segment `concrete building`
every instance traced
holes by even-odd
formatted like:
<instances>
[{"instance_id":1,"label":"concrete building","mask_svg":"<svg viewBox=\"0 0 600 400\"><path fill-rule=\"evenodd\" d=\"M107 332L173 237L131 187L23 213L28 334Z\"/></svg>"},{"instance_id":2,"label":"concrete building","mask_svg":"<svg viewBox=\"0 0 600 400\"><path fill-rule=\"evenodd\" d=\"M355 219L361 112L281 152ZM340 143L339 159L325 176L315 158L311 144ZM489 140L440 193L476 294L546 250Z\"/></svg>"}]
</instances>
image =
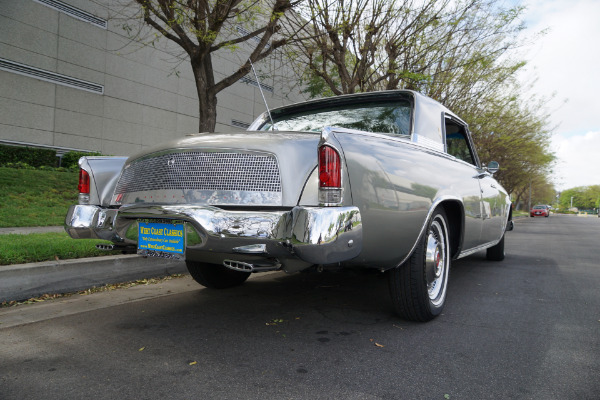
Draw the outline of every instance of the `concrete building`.
<instances>
[{"instance_id":1,"label":"concrete building","mask_svg":"<svg viewBox=\"0 0 600 400\"><path fill-rule=\"evenodd\" d=\"M109 0L0 0L0 143L32 145L67 150L97 151L109 155L128 155L157 143L198 131L198 104L195 85L187 62L175 63L172 52L178 50L163 39L156 48L133 42L124 29L123 10L116 10ZM243 129L266 109L253 75L247 77L220 93L218 102L217 131ZM259 63L267 78L261 81L269 106L274 107L305 100L294 85L299 81L285 64L283 54L277 53ZM233 69L244 55L242 51L222 51L214 62L217 79Z\"/></svg>"}]
</instances>

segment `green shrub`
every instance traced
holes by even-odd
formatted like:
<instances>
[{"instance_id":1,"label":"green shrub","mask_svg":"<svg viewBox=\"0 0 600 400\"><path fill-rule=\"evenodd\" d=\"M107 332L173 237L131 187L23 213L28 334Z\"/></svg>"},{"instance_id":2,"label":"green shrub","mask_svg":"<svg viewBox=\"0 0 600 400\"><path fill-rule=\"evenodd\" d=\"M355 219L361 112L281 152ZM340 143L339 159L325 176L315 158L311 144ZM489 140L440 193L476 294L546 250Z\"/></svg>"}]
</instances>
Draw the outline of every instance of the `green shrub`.
<instances>
[{"instance_id":1,"label":"green shrub","mask_svg":"<svg viewBox=\"0 0 600 400\"><path fill-rule=\"evenodd\" d=\"M24 147L0 145L0 166L18 169L34 169L51 170L55 169L59 171L74 170L78 169L78 160L84 156L100 156L103 154L96 152L89 152L71 151L64 154L61 159L61 164L58 168L58 158L55 150L51 149L41 149L30 147Z\"/></svg>"},{"instance_id":2,"label":"green shrub","mask_svg":"<svg viewBox=\"0 0 600 400\"><path fill-rule=\"evenodd\" d=\"M567 210L569 209L556 209L552 210L554 213L565 214L578 214L578 212Z\"/></svg>"},{"instance_id":3,"label":"green shrub","mask_svg":"<svg viewBox=\"0 0 600 400\"><path fill-rule=\"evenodd\" d=\"M73 169L78 168L78 161L81 157L86 156L100 156L103 154L96 152L83 152L71 151L64 154L62 158L61 167L69 169Z\"/></svg>"},{"instance_id":4,"label":"green shrub","mask_svg":"<svg viewBox=\"0 0 600 400\"><path fill-rule=\"evenodd\" d=\"M8 162L1 166L3 166L8 168L19 169L35 170L36 168L26 163L22 162ZM43 166L39 168L44 168L44 166ZM48 168L50 167L45 167Z\"/></svg>"},{"instance_id":5,"label":"green shrub","mask_svg":"<svg viewBox=\"0 0 600 400\"><path fill-rule=\"evenodd\" d=\"M37 148L0 145L0 165L4 166L9 163L17 164L15 163L26 164L35 168L43 166L56 167L58 166L58 159L56 155L56 151L51 149L41 149Z\"/></svg>"}]
</instances>

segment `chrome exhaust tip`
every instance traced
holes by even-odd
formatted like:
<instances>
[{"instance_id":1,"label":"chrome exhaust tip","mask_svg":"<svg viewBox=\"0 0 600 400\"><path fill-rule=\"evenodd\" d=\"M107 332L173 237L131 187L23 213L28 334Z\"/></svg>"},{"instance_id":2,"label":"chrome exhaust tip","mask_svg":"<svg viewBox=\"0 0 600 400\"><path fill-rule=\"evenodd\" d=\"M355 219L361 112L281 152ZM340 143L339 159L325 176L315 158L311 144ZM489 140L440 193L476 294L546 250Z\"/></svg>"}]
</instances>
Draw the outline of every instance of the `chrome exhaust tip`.
<instances>
[{"instance_id":1,"label":"chrome exhaust tip","mask_svg":"<svg viewBox=\"0 0 600 400\"><path fill-rule=\"evenodd\" d=\"M280 262L266 260L253 263L235 260L224 260L223 263L224 266L230 269L241 272L245 272L256 273L261 272L276 271L282 268Z\"/></svg>"}]
</instances>

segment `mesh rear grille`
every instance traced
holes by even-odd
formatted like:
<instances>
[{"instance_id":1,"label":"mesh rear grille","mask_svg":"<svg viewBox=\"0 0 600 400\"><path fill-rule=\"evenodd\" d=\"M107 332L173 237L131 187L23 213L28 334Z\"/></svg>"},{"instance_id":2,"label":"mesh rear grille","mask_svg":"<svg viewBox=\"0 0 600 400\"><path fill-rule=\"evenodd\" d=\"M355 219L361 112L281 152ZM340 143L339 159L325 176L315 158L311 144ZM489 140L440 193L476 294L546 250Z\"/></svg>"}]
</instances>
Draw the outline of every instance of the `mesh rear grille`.
<instances>
[{"instance_id":1,"label":"mesh rear grille","mask_svg":"<svg viewBox=\"0 0 600 400\"><path fill-rule=\"evenodd\" d=\"M281 192L281 186L279 170L274 156L246 153L181 152L183 153L172 153L135 161L125 169L117 185L115 193L119 194L155 190L219 190L273 192Z\"/></svg>"}]
</instances>

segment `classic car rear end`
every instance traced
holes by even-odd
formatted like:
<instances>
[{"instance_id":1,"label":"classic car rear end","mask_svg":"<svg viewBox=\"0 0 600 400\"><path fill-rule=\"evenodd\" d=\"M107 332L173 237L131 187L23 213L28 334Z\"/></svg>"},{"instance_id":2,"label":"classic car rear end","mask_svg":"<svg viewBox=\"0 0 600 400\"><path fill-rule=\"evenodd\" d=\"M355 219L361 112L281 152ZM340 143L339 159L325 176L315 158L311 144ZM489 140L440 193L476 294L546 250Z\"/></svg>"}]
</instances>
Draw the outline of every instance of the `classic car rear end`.
<instances>
[{"instance_id":1,"label":"classic car rear end","mask_svg":"<svg viewBox=\"0 0 600 400\"><path fill-rule=\"evenodd\" d=\"M273 110L271 120L264 114L244 133L196 134L149 149L131 158L84 157L80 162L82 170L80 204L71 207L66 219L66 230L73 238L100 238L112 241L115 247L148 256L184 259L193 278L207 287L224 288L244 283L250 273L274 270L297 272L312 266L370 268L388 272L393 303L401 317L424 321L439 315L445 302L450 260L487 248L489 260L504 259L504 232L512 227L508 196L477 158L465 123L438 103L411 91L392 91L339 97L303 103Z\"/></svg>"},{"instance_id":2,"label":"classic car rear end","mask_svg":"<svg viewBox=\"0 0 600 400\"><path fill-rule=\"evenodd\" d=\"M358 208L341 204L334 208L318 207L319 188L304 186L311 174L315 182L319 134L296 134L250 133L246 134L209 134L193 135L147 151L128 160L123 166L119 178L110 183L115 186L101 195L92 190L90 196L98 201L71 207L67 220L67 231L74 237L94 237L110 240L125 250L136 251L136 235L145 237L143 230L138 229L139 223L174 223L173 229L181 229L184 223L190 227L188 234L179 236L187 243L176 251L167 247L173 237L150 236L146 241L149 246L137 249L139 254L188 260L188 266L195 262L206 262L221 266L225 263L231 270L244 273L280 269L292 272L317 264L335 263L356 256L361 250L361 220ZM96 188L94 166L107 158L84 158L80 164L90 178L90 188ZM205 282L207 286L228 286L226 282Z\"/></svg>"}]
</instances>

